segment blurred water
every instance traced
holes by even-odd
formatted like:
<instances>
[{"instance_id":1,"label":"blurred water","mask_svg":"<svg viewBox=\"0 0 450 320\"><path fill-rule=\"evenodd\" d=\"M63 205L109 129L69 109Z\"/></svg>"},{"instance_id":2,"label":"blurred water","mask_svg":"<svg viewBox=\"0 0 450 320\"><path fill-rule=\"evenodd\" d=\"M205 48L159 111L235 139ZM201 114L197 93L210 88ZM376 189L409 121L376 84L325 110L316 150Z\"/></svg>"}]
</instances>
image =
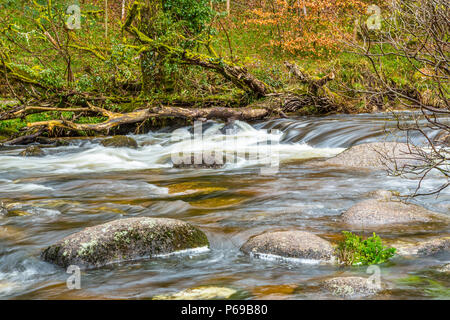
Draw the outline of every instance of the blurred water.
<instances>
[{"instance_id":1,"label":"blurred water","mask_svg":"<svg viewBox=\"0 0 450 320\"><path fill-rule=\"evenodd\" d=\"M0 298L64 298L73 299L110 298L150 298L156 295L167 294L202 285L226 286L237 290L242 299L272 298L305 299L323 297L322 293L312 290L320 278L341 272L365 275L365 268L340 269L336 267L274 260L253 259L242 254L238 249L251 236L267 230L307 230L333 241L342 230L337 217L355 203L366 198L369 191L387 189L409 194L417 185L417 180L386 176L384 172L373 172L327 167L314 167L307 164L308 159L330 157L353 145L368 142L390 140L405 140L405 134L396 132L396 120L388 115L353 115L286 119L280 119L252 124L237 121L234 125L231 143L224 134L224 124L209 122L203 125L203 142L191 144L186 137L191 128L176 131L181 140L175 142L169 130L131 136L140 144L138 150L105 148L95 140L73 140L69 146L45 149L46 156L39 158L24 158L16 156L23 148L0 150L0 196L14 214L0 218ZM195 224L207 233L211 246L209 251L118 264L82 273L82 290L68 290L65 283L69 276L64 270L39 260L39 254L42 249L64 237L88 227L116 219L136 216L167 217L179 219ZM418 259L395 259L387 265L381 266L383 279L392 282L416 273L437 281L448 287L450 281L432 273L433 267L449 262L449 254L444 254ZM237 160L219 169L173 169L170 154L184 148L191 151L219 150L225 154L237 154ZM260 142L266 140L276 141L272 150L277 152L281 163L275 175L261 175L259 162L242 156L244 151L254 151ZM392 293L393 298L445 298L445 292L429 290L431 285L400 283ZM413 201L434 211L448 214L450 206L450 189L438 196L419 197ZM424 230L379 232L386 239L405 237L409 239L450 233L449 228L443 230ZM424 183L425 190L434 188L443 182L439 176L433 176ZM424 138L414 134L411 138L418 144ZM430 136L436 136L438 131L429 131ZM286 288L296 288L285 294Z\"/></svg>"}]
</instances>

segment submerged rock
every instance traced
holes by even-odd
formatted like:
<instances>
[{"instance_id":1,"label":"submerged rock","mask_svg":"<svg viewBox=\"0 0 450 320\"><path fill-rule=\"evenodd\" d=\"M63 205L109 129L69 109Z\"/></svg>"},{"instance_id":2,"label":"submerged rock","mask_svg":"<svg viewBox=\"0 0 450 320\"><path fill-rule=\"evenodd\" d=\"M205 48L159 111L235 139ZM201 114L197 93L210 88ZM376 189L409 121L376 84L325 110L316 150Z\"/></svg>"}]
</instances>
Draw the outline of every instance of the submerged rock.
<instances>
[{"instance_id":1,"label":"submerged rock","mask_svg":"<svg viewBox=\"0 0 450 320\"><path fill-rule=\"evenodd\" d=\"M136 149L138 146L137 142L132 138L125 136L116 136L104 140L100 143L105 147L122 148L124 147Z\"/></svg>"},{"instance_id":2,"label":"submerged rock","mask_svg":"<svg viewBox=\"0 0 450 320\"><path fill-rule=\"evenodd\" d=\"M240 248L244 253L253 255L257 257L263 255L270 255L279 256L287 258L293 258L325 261L330 262L334 261L334 248L329 242L311 233L302 231L283 231L281 232L268 232L251 238Z\"/></svg>"},{"instance_id":3,"label":"submerged rock","mask_svg":"<svg viewBox=\"0 0 450 320\"><path fill-rule=\"evenodd\" d=\"M197 228L187 223L175 219L157 218L133 218L116 220L108 223L88 228L65 238L44 250L41 255L44 260L58 265L65 268L70 265L76 265L82 268L93 268L116 262L127 261L142 258L173 253L178 251L209 246L208 240L205 234Z\"/></svg>"},{"instance_id":4,"label":"submerged rock","mask_svg":"<svg viewBox=\"0 0 450 320\"><path fill-rule=\"evenodd\" d=\"M234 294L238 292L234 289L223 287L199 287L197 288L187 289L171 295L161 295L153 297L153 300L201 300L224 299L228 299Z\"/></svg>"},{"instance_id":5,"label":"submerged rock","mask_svg":"<svg viewBox=\"0 0 450 320\"><path fill-rule=\"evenodd\" d=\"M367 196L370 198L383 200L388 201L393 199L394 198L399 196L399 193L397 192L386 190L380 189L368 193Z\"/></svg>"},{"instance_id":6,"label":"submerged rock","mask_svg":"<svg viewBox=\"0 0 450 320\"><path fill-rule=\"evenodd\" d=\"M420 163L416 156L411 155L411 150L414 150L413 146L409 146L405 143L389 142L378 142L376 143L370 143L353 146L334 157L322 162L321 165L331 165L378 170L388 169L400 171L407 165L417 164Z\"/></svg>"},{"instance_id":7,"label":"submerged rock","mask_svg":"<svg viewBox=\"0 0 450 320\"><path fill-rule=\"evenodd\" d=\"M437 142L439 144L447 147L450 146L450 134L443 134L434 141Z\"/></svg>"},{"instance_id":8,"label":"submerged rock","mask_svg":"<svg viewBox=\"0 0 450 320\"><path fill-rule=\"evenodd\" d=\"M8 211L4 205L2 201L0 201L0 216L3 215L7 215L8 213Z\"/></svg>"},{"instance_id":9,"label":"submerged rock","mask_svg":"<svg viewBox=\"0 0 450 320\"><path fill-rule=\"evenodd\" d=\"M439 272L446 273L450 274L450 263L447 264L443 266L438 269Z\"/></svg>"},{"instance_id":10,"label":"submerged rock","mask_svg":"<svg viewBox=\"0 0 450 320\"><path fill-rule=\"evenodd\" d=\"M402 242L400 243L393 243L392 247L396 247L398 255L407 256L412 256L416 255L421 256L428 256L445 251L448 251L450 248L450 236L437 238L421 242L409 243Z\"/></svg>"},{"instance_id":11,"label":"submerged rock","mask_svg":"<svg viewBox=\"0 0 450 320\"><path fill-rule=\"evenodd\" d=\"M39 157L44 155L44 153L40 147L36 146L29 146L23 151L19 154L20 156L27 157Z\"/></svg>"},{"instance_id":12,"label":"submerged rock","mask_svg":"<svg viewBox=\"0 0 450 320\"><path fill-rule=\"evenodd\" d=\"M325 280L321 283L321 287L332 294L344 298L350 298L367 296L374 295L383 290L383 286L374 283L368 278L360 277L356 277L338 277Z\"/></svg>"},{"instance_id":13,"label":"submerged rock","mask_svg":"<svg viewBox=\"0 0 450 320\"><path fill-rule=\"evenodd\" d=\"M443 215L433 212L414 204L410 204L397 201L391 201L383 199L369 199L357 203L341 215L341 220L345 223L361 227L379 226L384 225L419 223L426 223L447 221L449 219Z\"/></svg>"}]
</instances>

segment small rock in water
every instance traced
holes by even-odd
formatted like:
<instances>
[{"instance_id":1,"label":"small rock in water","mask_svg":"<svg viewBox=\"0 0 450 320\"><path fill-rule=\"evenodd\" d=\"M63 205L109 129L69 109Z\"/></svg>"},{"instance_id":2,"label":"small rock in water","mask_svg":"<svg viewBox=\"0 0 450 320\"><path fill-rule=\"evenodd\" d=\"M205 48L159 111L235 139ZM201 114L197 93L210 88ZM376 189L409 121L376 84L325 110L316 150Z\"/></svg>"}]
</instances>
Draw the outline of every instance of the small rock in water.
<instances>
[{"instance_id":1,"label":"small rock in water","mask_svg":"<svg viewBox=\"0 0 450 320\"><path fill-rule=\"evenodd\" d=\"M116 136L104 140L100 143L105 147L124 148L124 147L136 149L138 146L136 141L132 138L125 136Z\"/></svg>"},{"instance_id":2,"label":"small rock in water","mask_svg":"<svg viewBox=\"0 0 450 320\"><path fill-rule=\"evenodd\" d=\"M369 278L359 277L337 277L326 280L321 283L321 287L334 295L339 296L343 298L351 298L369 296L377 294L379 291L383 290L383 286L373 283Z\"/></svg>"},{"instance_id":3,"label":"small rock in water","mask_svg":"<svg viewBox=\"0 0 450 320\"><path fill-rule=\"evenodd\" d=\"M389 142L378 142L376 143L368 143L354 146L348 149L334 157L317 164L324 165L333 165L356 168L361 168L377 170L393 169L400 170L407 165L420 164L420 160L415 156L411 154L411 149L414 153L414 147L405 143Z\"/></svg>"},{"instance_id":4,"label":"small rock in water","mask_svg":"<svg viewBox=\"0 0 450 320\"><path fill-rule=\"evenodd\" d=\"M212 169L219 168L223 167L224 160L222 163L217 163L220 161L216 161L215 157L210 155L200 154L200 157L196 157L195 155L191 155L190 161L182 161L184 159L180 159L181 163L174 163L173 166L175 168L201 168Z\"/></svg>"},{"instance_id":5,"label":"small rock in water","mask_svg":"<svg viewBox=\"0 0 450 320\"><path fill-rule=\"evenodd\" d=\"M19 154L20 156L27 157L39 157L44 155L44 153L40 147L36 146L29 146L23 151Z\"/></svg>"},{"instance_id":6,"label":"small rock in water","mask_svg":"<svg viewBox=\"0 0 450 320\"><path fill-rule=\"evenodd\" d=\"M8 210L7 210L2 201L0 201L0 215L6 215L8 214Z\"/></svg>"},{"instance_id":7,"label":"small rock in water","mask_svg":"<svg viewBox=\"0 0 450 320\"><path fill-rule=\"evenodd\" d=\"M368 193L367 195L371 198L375 199L379 199L387 201L391 200L395 197L399 195L399 193L387 190L382 190L376 190Z\"/></svg>"},{"instance_id":8,"label":"small rock in water","mask_svg":"<svg viewBox=\"0 0 450 320\"><path fill-rule=\"evenodd\" d=\"M450 263L447 264L438 269L439 272L448 273L450 273Z\"/></svg>"},{"instance_id":9,"label":"small rock in water","mask_svg":"<svg viewBox=\"0 0 450 320\"><path fill-rule=\"evenodd\" d=\"M251 238L241 247L241 251L247 254L251 254L257 257L268 255L278 256L286 258L292 258L330 262L334 262L334 248L329 242L311 233L302 231L284 231L280 232L268 232Z\"/></svg>"},{"instance_id":10,"label":"small rock in water","mask_svg":"<svg viewBox=\"0 0 450 320\"><path fill-rule=\"evenodd\" d=\"M208 247L209 243L205 234L197 228L180 220L161 218L133 218L116 220L108 223L88 228L67 237L47 248L42 252L41 256L45 261L50 262L65 268L70 265L76 265L83 269L99 267L112 263L167 254L189 249Z\"/></svg>"},{"instance_id":11,"label":"small rock in water","mask_svg":"<svg viewBox=\"0 0 450 320\"><path fill-rule=\"evenodd\" d=\"M446 237L442 237L429 240L421 242L411 243L393 243L392 246L397 249L397 254L404 256L412 256L416 255L421 256L428 256L445 251L450 249L450 237L448 236Z\"/></svg>"},{"instance_id":12,"label":"small rock in water","mask_svg":"<svg viewBox=\"0 0 450 320\"><path fill-rule=\"evenodd\" d=\"M222 287L199 287L197 288L187 289L177 293L170 295L161 295L153 297L153 300L200 300L223 299L227 299L237 292L236 290L230 288Z\"/></svg>"},{"instance_id":13,"label":"small rock in water","mask_svg":"<svg viewBox=\"0 0 450 320\"><path fill-rule=\"evenodd\" d=\"M437 143L447 147L450 146L450 134L444 134L442 135L438 138L437 138L435 142L437 142Z\"/></svg>"},{"instance_id":14,"label":"small rock in water","mask_svg":"<svg viewBox=\"0 0 450 320\"><path fill-rule=\"evenodd\" d=\"M381 199L369 199L357 203L341 215L341 219L345 223L360 227L366 227L386 225L399 224L424 223L439 222L448 221L447 217L431 211L417 205L405 203L398 201L392 201Z\"/></svg>"}]
</instances>

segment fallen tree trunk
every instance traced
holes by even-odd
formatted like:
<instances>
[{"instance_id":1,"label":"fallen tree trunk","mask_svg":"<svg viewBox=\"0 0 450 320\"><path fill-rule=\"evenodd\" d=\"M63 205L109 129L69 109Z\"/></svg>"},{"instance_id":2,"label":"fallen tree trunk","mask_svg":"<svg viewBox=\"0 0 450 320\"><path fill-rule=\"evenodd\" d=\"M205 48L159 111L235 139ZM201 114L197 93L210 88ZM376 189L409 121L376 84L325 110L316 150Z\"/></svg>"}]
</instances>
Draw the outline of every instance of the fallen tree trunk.
<instances>
[{"instance_id":1,"label":"fallen tree trunk","mask_svg":"<svg viewBox=\"0 0 450 320\"><path fill-rule=\"evenodd\" d=\"M26 134L17 138L13 139L1 144L0 145L23 145L32 143L36 141L43 133L46 129L45 127L38 127L36 128L30 129L31 133L30 134Z\"/></svg>"},{"instance_id":2,"label":"fallen tree trunk","mask_svg":"<svg viewBox=\"0 0 450 320\"><path fill-rule=\"evenodd\" d=\"M154 117L173 117L190 119L195 120L217 119L226 120L230 119L243 120L247 121L261 119L267 116L270 112L266 109L238 108L226 108L222 107L210 108L200 108L160 107L155 107L127 113L118 113L109 111L101 108L95 107L90 104L89 110L104 115L109 120L96 124L82 124L67 120L54 120L29 123L27 127L46 127L51 132L56 128L68 129L69 130L89 132L90 131L108 133L112 129L121 125L128 124L139 123Z\"/></svg>"},{"instance_id":3,"label":"fallen tree trunk","mask_svg":"<svg viewBox=\"0 0 450 320\"><path fill-rule=\"evenodd\" d=\"M0 120L7 120L21 118L31 114L46 112L50 111L61 112L82 112L86 111L88 112L92 110L85 108L56 108L52 107L34 106L19 106L7 111L0 114Z\"/></svg>"}]
</instances>

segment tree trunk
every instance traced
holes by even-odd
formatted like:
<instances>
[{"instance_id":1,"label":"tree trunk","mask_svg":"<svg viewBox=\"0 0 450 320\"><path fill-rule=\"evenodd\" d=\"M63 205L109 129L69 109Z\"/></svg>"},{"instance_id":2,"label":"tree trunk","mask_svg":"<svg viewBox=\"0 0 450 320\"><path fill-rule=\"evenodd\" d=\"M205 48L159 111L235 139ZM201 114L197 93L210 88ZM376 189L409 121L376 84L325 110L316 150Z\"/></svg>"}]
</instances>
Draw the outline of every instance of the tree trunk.
<instances>
[{"instance_id":1,"label":"tree trunk","mask_svg":"<svg viewBox=\"0 0 450 320\"><path fill-rule=\"evenodd\" d=\"M166 84L166 74L163 61L163 56L155 52L143 52L141 55L141 67L142 81L143 85L142 88L144 92L149 93L153 91L164 91ZM144 4L141 8L141 21L139 25L139 30L150 38L153 39L157 39L159 31L155 29L154 22L155 20L162 9L162 0L145 0Z\"/></svg>"}]
</instances>

